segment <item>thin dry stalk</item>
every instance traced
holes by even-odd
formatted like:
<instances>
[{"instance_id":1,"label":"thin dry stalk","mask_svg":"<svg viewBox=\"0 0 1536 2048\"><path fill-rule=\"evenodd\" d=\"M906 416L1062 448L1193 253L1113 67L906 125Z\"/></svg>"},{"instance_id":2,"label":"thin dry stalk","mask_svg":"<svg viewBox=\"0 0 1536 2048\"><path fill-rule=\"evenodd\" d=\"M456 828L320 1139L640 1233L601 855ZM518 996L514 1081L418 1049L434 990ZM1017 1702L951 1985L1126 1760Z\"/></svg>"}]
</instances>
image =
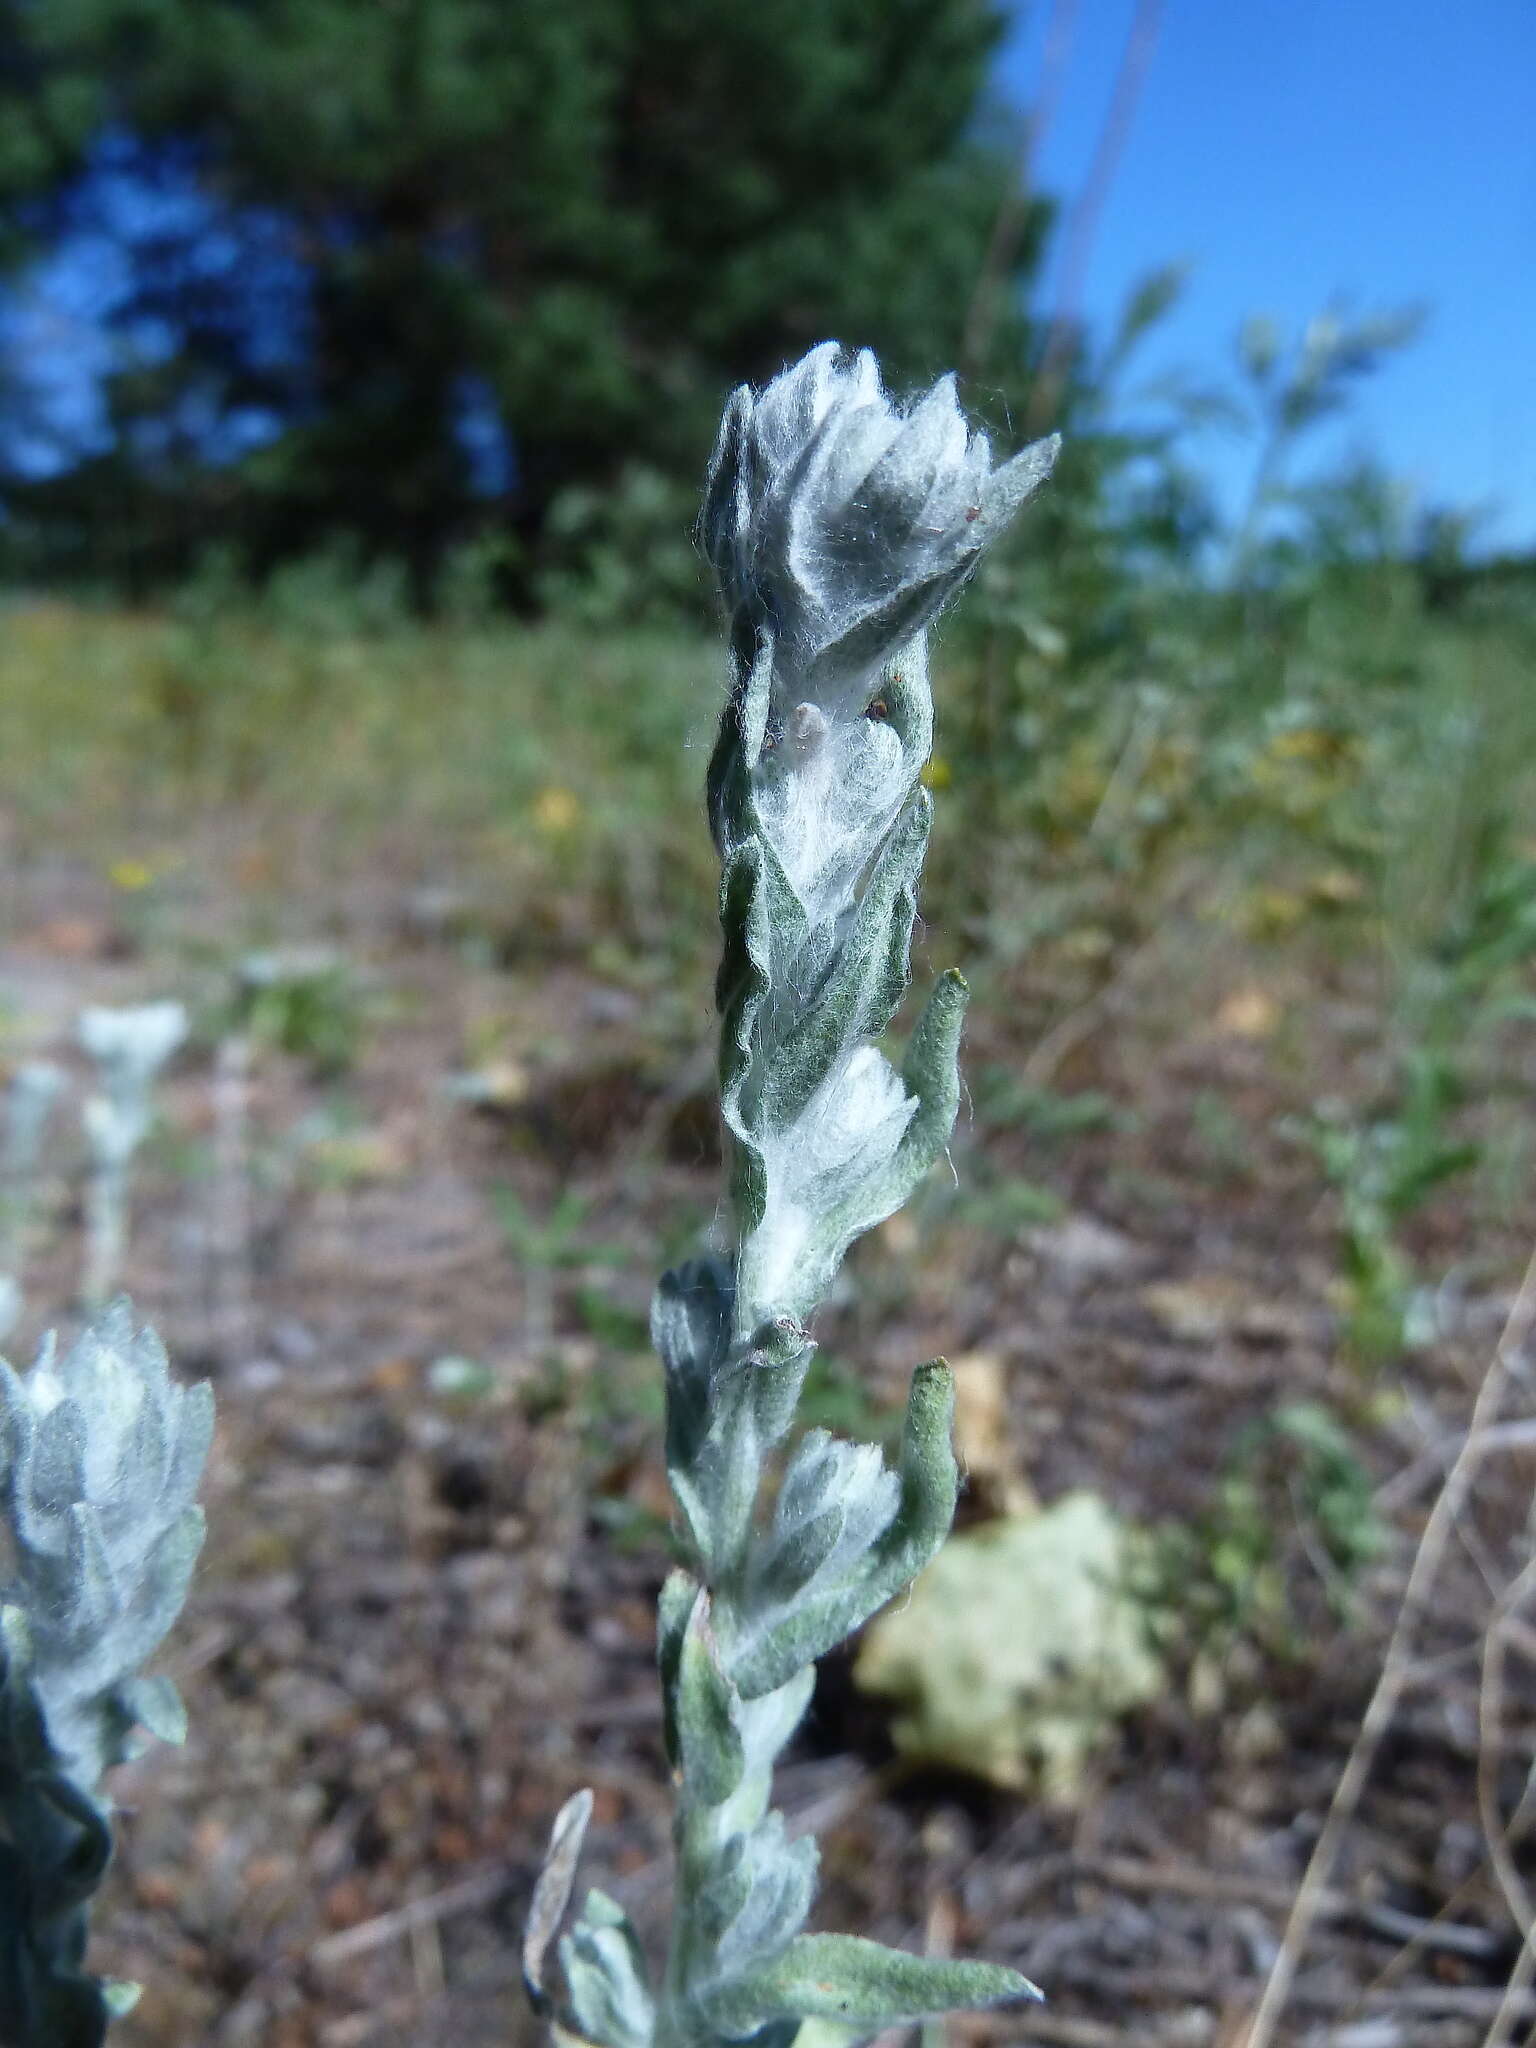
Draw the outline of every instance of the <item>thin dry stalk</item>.
<instances>
[{"instance_id":1,"label":"thin dry stalk","mask_svg":"<svg viewBox=\"0 0 1536 2048\"><path fill-rule=\"evenodd\" d=\"M1528 1931L1505 1990L1504 1997L1483 2044L1483 2048L1507 2048L1513 2037L1515 2027L1530 2017L1528 1991L1536 1971L1536 1945Z\"/></svg>"},{"instance_id":2,"label":"thin dry stalk","mask_svg":"<svg viewBox=\"0 0 1536 2048\"><path fill-rule=\"evenodd\" d=\"M254 1326L250 1182L249 1105L250 1045L243 1035L224 1038L218 1049L214 1080L214 1110L216 1158L215 1207L211 1232L211 1305L215 1353L229 1362L245 1363L253 1348Z\"/></svg>"},{"instance_id":3,"label":"thin dry stalk","mask_svg":"<svg viewBox=\"0 0 1536 2048\"><path fill-rule=\"evenodd\" d=\"M1071 1008L1039 1039L1020 1070L1023 1084L1034 1089L1048 1088L1063 1062L1133 995L1146 975L1165 958L1179 917L1205 877L1199 870L1184 874L1167 893L1156 928L1119 963L1110 977L1088 996Z\"/></svg>"},{"instance_id":4,"label":"thin dry stalk","mask_svg":"<svg viewBox=\"0 0 1536 2048\"><path fill-rule=\"evenodd\" d=\"M1301 1959L1379 1749L1392 1720L1412 1668L1415 1632L1438 1575L1448 1541L1462 1512L1487 1449L1488 1431L1497 1417L1515 1359L1523 1352L1536 1318L1536 1253L1534 1249L1513 1307L1474 1404L1470 1427L1433 1505L1412 1564L1377 1683L1332 1798L1328 1814L1296 1894L1277 1954L1248 2032L1244 2048L1269 2048L1293 1991ZM1524 1983L1520 1984L1515 2009L1524 2010Z\"/></svg>"},{"instance_id":5,"label":"thin dry stalk","mask_svg":"<svg viewBox=\"0 0 1536 2048\"><path fill-rule=\"evenodd\" d=\"M1522 1946L1507 1985L1505 1997L1485 2039L1484 2048L1507 2048L1522 2013L1524 1995L1536 1973L1536 1906L1514 1860L1510 1840L1519 1815L1506 1822L1499 1803L1498 1772L1503 1750L1504 1661L1511 1623L1536 1586L1536 1560L1528 1561L1505 1593L1485 1635L1479 1696L1479 1746L1477 1785L1479 1813L1491 1865L1511 1915L1522 1936Z\"/></svg>"},{"instance_id":6,"label":"thin dry stalk","mask_svg":"<svg viewBox=\"0 0 1536 2048\"><path fill-rule=\"evenodd\" d=\"M1017 165L994 220L992 232L965 317L959 353L961 375L972 378L984 370L990 350L1002 289L1027 221L1030 198L1034 188L1033 167L1043 139L1053 121L1059 103L1075 26L1078 0L1054 0L1047 24L1040 85L1032 111L1025 119Z\"/></svg>"},{"instance_id":7,"label":"thin dry stalk","mask_svg":"<svg viewBox=\"0 0 1536 2048\"><path fill-rule=\"evenodd\" d=\"M1133 122L1160 28L1161 0L1137 0L1110 100L1084 184L1069 213L1065 234L1058 302L1031 395L1028 419L1032 422L1055 417L1071 362L1089 263L1098 228Z\"/></svg>"},{"instance_id":8,"label":"thin dry stalk","mask_svg":"<svg viewBox=\"0 0 1536 2048\"><path fill-rule=\"evenodd\" d=\"M332 1968L402 1939L411 1940L419 1931L460 1914L484 1909L505 1895L513 1879L505 1868L498 1866L324 1938L309 1950L308 1963L322 1969Z\"/></svg>"},{"instance_id":9,"label":"thin dry stalk","mask_svg":"<svg viewBox=\"0 0 1536 2048\"><path fill-rule=\"evenodd\" d=\"M1479 1813L1491 1865L1517 1929L1528 1939L1536 1920L1536 1908L1511 1852L1511 1829L1501 1813L1498 1791L1498 1772L1503 1753L1504 1666L1509 1621L1536 1588L1536 1560L1530 1559L1501 1599L1484 1637L1479 1702L1479 1743L1477 1789Z\"/></svg>"}]
</instances>

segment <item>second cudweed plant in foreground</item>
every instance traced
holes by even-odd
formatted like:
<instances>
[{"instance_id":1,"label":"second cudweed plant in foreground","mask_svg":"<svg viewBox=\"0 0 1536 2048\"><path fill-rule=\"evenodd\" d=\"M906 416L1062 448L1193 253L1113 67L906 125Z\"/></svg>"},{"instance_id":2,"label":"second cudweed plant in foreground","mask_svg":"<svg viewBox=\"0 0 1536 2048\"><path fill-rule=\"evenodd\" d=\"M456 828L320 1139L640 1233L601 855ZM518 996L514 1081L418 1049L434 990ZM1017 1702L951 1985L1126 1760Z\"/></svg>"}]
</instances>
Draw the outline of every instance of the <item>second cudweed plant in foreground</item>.
<instances>
[{"instance_id":1,"label":"second cudweed plant in foreground","mask_svg":"<svg viewBox=\"0 0 1536 2048\"><path fill-rule=\"evenodd\" d=\"M143 1732L181 1741L185 1722L176 1688L167 1678L142 1675L181 1607L202 1541L203 1519L194 1499L213 1429L209 1387L180 1388L170 1380L164 1351L152 1331L135 1329L128 1304L120 1300L63 1354L48 1339L30 1373L18 1375L0 1358L0 1531L6 1556L0 1572L0 2041L8 2048L100 2048L112 2017L131 2008L137 1987L95 1979L84 1967L89 1905L106 1872L112 1846L110 1801L100 1786L104 1772L138 1753Z\"/></svg>"},{"instance_id":2,"label":"second cudweed plant in foreground","mask_svg":"<svg viewBox=\"0 0 1536 2048\"><path fill-rule=\"evenodd\" d=\"M749 2039L786 2048L806 2019L837 2020L855 2037L930 2014L1035 1996L1019 1974L996 1965L917 1958L852 1936L804 1934L818 1867L815 1841L791 1838L770 1802L773 1765L809 1703L816 1661L904 1588L945 1540L956 1496L949 1369L936 1361L915 1373L897 1470L876 1449L808 1431L782 1467L770 1512L758 1511L771 1460L790 1432L814 1347L807 1327L852 1240L898 1209L946 1146L958 1105L957 1051L966 991L957 973L939 978L896 1071L876 1046L903 995L932 802L918 780L933 738L926 630L1000 531L1051 472L1057 441L1040 442L995 470L985 435L969 431L947 377L907 411L891 404L868 352L849 360L827 343L757 394L743 387L729 401L708 479L702 535L728 614L733 683L708 777L710 823L722 863L721 1104L731 1148L726 1244L662 1278L651 1320L667 1383L667 1462L688 1562L663 1588L659 1639L668 1749L677 1787L677 1885L670 1956L655 1983L623 1911L596 1891L560 1947L566 1993L559 2024L603 2048L700 2048ZM562 1811L534 1903L524 1960L531 1995L547 2011L544 1954L569 1897L591 1795L580 1794Z\"/></svg>"}]
</instances>

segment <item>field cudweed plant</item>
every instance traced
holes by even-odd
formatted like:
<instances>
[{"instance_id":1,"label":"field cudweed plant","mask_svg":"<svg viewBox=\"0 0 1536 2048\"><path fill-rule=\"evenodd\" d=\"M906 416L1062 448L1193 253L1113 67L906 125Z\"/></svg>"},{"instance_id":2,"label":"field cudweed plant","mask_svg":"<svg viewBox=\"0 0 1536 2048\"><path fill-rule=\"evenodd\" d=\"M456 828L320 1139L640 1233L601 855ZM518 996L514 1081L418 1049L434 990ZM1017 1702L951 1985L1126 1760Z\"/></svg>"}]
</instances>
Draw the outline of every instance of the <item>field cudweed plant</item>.
<instances>
[{"instance_id":1,"label":"field cudweed plant","mask_svg":"<svg viewBox=\"0 0 1536 2048\"><path fill-rule=\"evenodd\" d=\"M121 1008L94 1006L81 1012L77 1027L81 1047L95 1063L98 1085L85 1102L83 1122L92 1167L86 1202L86 1255L82 1294L87 1306L100 1310L115 1290L127 1242L131 1168L153 1121L153 1082L187 1036L188 1016L181 1003L169 1000Z\"/></svg>"},{"instance_id":2,"label":"field cudweed plant","mask_svg":"<svg viewBox=\"0 0 1536 2048\"><path fill-rule=\"evenodd\" d=\"M152 1330L135 1330L127 1303L118 1302L60 1358L49 1339L30 1373L20 1377L0 1359L0 1521L7 1553L0 1593L0 2041L8 2048L99 2048L111 2019L133 2004L137 1987L94 1979L84 1969L88 1906L111 1855L110 1804L99 1787L104 1771L138 1753L143 1731L180 1742L185 1722L174 1683L141 1673L180 1611L202 1541L203 1518L194 1500L212 1434L212 1396L206 1384L186 1390L171 1383L164 1351Z\"/></svg>"},{"instance_id":3,"label":"field cudweed plant","mask_svg":"<svg viewBox=\"0 0 1536 2048\"><path fill-rule=\"evenodd\" d=\"M568 1902L592 1797L579 1793L559 1815L525 1936L524 1971L536 2007L597 2048L707 2048L732 2040L788 2048L805 2021L832 2021L852 2040L899 2022L1038 1996L1024 1977L994 1964L913 1957L855 1937L803 1932L816 1888L816 1842L791 1836L770 1802L774 1764L809 1704L816 1661L905 1587L945 1540L956 1500L950 1373L940 1360L914 1374L899 1464L813 1428L782 1456L815 1346L808 1326L852 1241L899 1208L946 1147L956 1111L964 982L948 972L931 992L899 1073L876 1046L903 996L932 801L919 779L932 742L926 631L1001 530L1051 472L1054 438L994 469L985 436L969 431L947 378L907 411L890 403L870 354L848 361L829 343L758 393L731 398L709 474L702 535L728 611L733 683L707 781L710 818L721 865L720 1086L732 1162L720 1244L661 1279L651 1317L667 1390L667 1459L687 1562L663 1588L659 1631L667 1742L677 1788L678 1873L670 1955L654 1984L627 1916L596 1890L559 1946L564 1998L547 1988L544 1963ZM0 1596L0 2040L9 2048L96 2048L136 1994L85 1971L88 1908L112 1851L103 1775L150 1734L179 1740L184 1720L174 1686L142 1672L180 1610L203 1535L195 1495L213 1427L209 1389L174 1386L159 1341L118 1302L60 1360L49 1343L24 1378L0 1362L0 1509L6 1541ZM81 1040L103 1075L88 1118L95 1172L88 1299L115 1270L124 1234L128 1167L147 1126L150 1083L186 1029L178 1005L83 1018Z\"/></svg>"},{"instance_id":4,"label":"field cudweed plant","mask_svg":"<svg viewBox=\"0 0 1536 2048\"><path fill-rule=\"evenodd\" d=\"M705 2048L735 2040L787 2048L805 2021L836 2022L849 2040L913 2019L1038 1996L1021 1975L988 1963L917 1958L850 1935L805 1933L818 1871L815 1840L790 1837L770 1798L774 1763L808 1707L816 1661L902 1590L945 1541L956 1499L951 1377L941 1360L916 1371L898 1464L813 1428L783 1457L815 1346L808 1327L851 1242L900 1207L946 1147L959 1101L957 1053L967 989L957 973L939 977L896 1071L877 1046L907 988L917 888L933 806L919 779L933 740L926 631L1002 529L1051 473L1054 437L994 469L986 437L967 428L948 377L907 410L886 397L873 356L825 344L758 393L743 387L729 400L708 478L701 534L727 610L732 685L707 779L710 822L721 860L720 1093L731 1156L721 1244L661 1279L651 1321L667 1384L666 1456L686 1561L663 1588L659 1634L667 1745L676 1785L677 1880L670 1955L654 1981L623 1910L596 1890L559 1946L564 1997L546 1983L545 1960L570 1897L591 1795L578 1794L559 1815L529 1921L524 1970L535 2007L598 2048ZM770 1509L759 1507L772 1469L779 1474Z\"/></svg>"}]
</instances>

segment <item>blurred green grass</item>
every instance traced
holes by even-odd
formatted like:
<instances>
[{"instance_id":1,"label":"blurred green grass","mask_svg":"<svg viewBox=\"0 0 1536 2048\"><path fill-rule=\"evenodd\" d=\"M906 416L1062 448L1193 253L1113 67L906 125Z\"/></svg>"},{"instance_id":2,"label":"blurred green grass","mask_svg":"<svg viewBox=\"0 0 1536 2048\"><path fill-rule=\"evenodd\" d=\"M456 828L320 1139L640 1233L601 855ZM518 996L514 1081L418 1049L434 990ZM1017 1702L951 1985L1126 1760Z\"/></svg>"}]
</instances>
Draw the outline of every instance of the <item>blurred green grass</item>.
<instances>
[{"instance_id":1,"label":"blurred green grass","mask_svg":"<svg viewBox=\"0 0 1536 2048\"><path fill-rule=\"evenodd\" d=\"M382 863L400 880L450 877L491 882L538 925L560 900L579 903L585 922L656 939L661 900L712 901L714 867L697 795L720 698L721 657L704 638L652 628L596 639L572 626L332 617L320 609L287 616L278 605L181 606L143 613L71 602L13 602L3 613L5 685L0 692L0 791L22 851L64 850L102 866L129 893L151 891L179 848L254 832L267 850L250 874L278 895L292 879L285 828L300 825L338 873Z\"/></svg>"},{"instance_id":2,"label":"blurred green grass","mask_svg":"<svg viewBox=\"0 0 1536 2048\"><path fill-rule=\"evenodd\" d=\"M1180 575L1113 586L1098 607L1051 581L1049 535L991 562L935 648L938 747L926 775L939 801L918 973L960 960L977 985L974 1117L984 1137L1028 1141L978 1169L950 1225L1010 1242L1062 1208L1060 1190L1037 1181L1044 1154L1096 1129L1156 1133L1105 1194L1146 1212L1220 1208L1235 1187L1262 1198L1286 1181L1285 1147L1329 1216L1342 1354L1372 1378L1417 1342L1430 1292L1453 1265L1491 1275L1529 1224L1536 1131L1536 592L1495 577L1445 604L1411 560L1302 561L1236 588ZM145 969L171 980L190 961L225 974L251 944L336 935L360 886L394 930L423 898L464 960L530 977L571 962L632 1003L628 1033L698 1045L715 949L716 862L703 819L702 782L726 678L718 642L685 623L515 619L485 606L414 616L388 584L315 562L276 577L263 593L210 575L153 609L15 597L1 611L0 809L16 861L81 867ZM1224 1093L1201 1047L1246 1044L1256 1093ZM1116 1050L1078 1058L1101 1032Z\"/></svg>"},{"instance_id":3,"label":"blurred green grass","mask_svg":"<svg viewBox=\"0 0 1536 2048\"><path fill-rule=\"evenodd\" d=\"M1093 988L1193 890L1205 918L1258 947L1374 963L1385 1029L1421 1037L1449 1002L1471 1010L1507 996L1533 950L1536 805L1536 604L1523 597L1437 612L1408 568L1389 564L1275 593L1169 590L1117 639L1073 645L1066 631L1041 631L1051 598L1035 549L989 567L964 619L937 648L938 750L929 772L940 810L925 910L953 947L1047 967L1067 998ZM337 870L377 865L404 879L469 878L489 884L539 922L665 950L680 928L707 935L715 869L702 818L701 785L725 677L718 645L689 627L523 623L493 614L420 620L368 583L345 585L293 571L261 597L207 580L155 611L15 598L1 610L0 792L22 851L61 848L104 866L129 894L153 889L165 850L241 829L263 829L273 892L285 887L287 826L299 824Z\"/></svg>"}]
</instances>

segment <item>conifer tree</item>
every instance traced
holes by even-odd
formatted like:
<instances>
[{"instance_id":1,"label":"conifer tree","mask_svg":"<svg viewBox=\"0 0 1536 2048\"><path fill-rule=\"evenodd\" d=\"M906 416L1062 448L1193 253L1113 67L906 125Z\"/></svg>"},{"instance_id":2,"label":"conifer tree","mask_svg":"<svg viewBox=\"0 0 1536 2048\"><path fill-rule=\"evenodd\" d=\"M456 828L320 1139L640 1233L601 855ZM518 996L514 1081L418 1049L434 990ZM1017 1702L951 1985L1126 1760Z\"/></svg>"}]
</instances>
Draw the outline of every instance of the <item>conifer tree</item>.
<instances>
[{"instance_id":1,"label":"conifer tree","mask_svg":"<svg viewBox=\"0 0 1536 2048\"><path fill-rule=\"evenodd\" d=\"M454 429L469 378L501 414L513 456L506 516L535 552L552 497L571 483L605 484L629 460L687 479L729 382L767 377L829 330L872 345L900 383L927 379L957 357L960 325L1013 167L1002 133L987 130L986 73L1002 24L993 0L624 0L47 0L0 0L0 205L37 240L104 130L184 152L234 237L235 256L222 277L171 248L152 251L122 319L162 315L179 338L171 361L118 382L118 413L172 420L184 404L266 406L284 425L280 438L211 481L184 442L169 462L165 434L140 434L152 485L136 516L203 540L229 521L259 555L297 549L340 531L412 563L424 579L454 535L483 518ZM288 349L255 331L239 223L277 219L307 281L307 310ZM988 375L1004 389L1023 363L1017 315ZM93 480L82 474L52 491L79 519ZM1016 268L1025 274L1039 236L1025 235ZM121 492L122 450L101 472ZM35 516L48 517L48 491L31 494Z\"/></svg>"}]
</instances>

